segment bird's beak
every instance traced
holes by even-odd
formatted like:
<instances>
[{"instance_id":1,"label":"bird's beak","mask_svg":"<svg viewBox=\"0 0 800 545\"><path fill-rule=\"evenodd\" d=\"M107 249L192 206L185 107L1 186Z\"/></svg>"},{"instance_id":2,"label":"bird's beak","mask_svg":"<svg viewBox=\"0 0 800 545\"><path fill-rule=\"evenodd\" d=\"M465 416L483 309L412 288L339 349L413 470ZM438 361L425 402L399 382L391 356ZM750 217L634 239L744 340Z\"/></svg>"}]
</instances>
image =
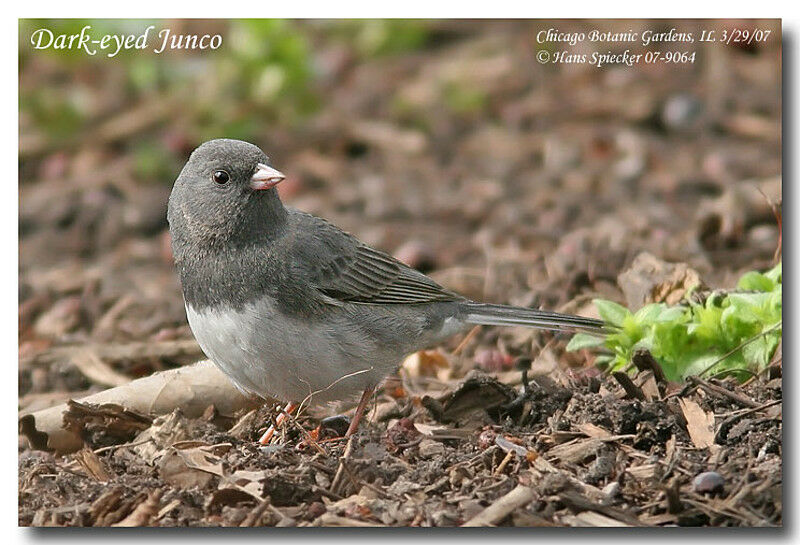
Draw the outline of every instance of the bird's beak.
<instances>
[{"instance_id":1,"label":"bird's beak","mask_svg":"<svg viewBox=\"0 0 800 545\"><path fill-rule=\"evenodd\" d=\"M255 190L266 190L276 186L279 183L285 179L285 175L279 171L265 164L258 163L256 172L253 175L250 180L250 187Z\"/></svg>"}]
</instances>

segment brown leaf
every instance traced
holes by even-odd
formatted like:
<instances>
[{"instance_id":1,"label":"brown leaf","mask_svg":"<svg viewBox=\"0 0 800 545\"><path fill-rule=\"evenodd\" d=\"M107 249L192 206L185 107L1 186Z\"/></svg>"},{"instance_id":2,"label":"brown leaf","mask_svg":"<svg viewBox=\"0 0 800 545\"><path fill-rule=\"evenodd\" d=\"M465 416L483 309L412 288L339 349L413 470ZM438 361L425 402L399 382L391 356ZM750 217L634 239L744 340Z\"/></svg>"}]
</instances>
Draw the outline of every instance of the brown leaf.
<instances>
[{"instance_id":1,"label":"brown leaf","mask_svg":"<svg viewBox=\"0 0 800 545\"><path fill-rule=\"evenodd\" d=\"M159 463L159 471L162 478L169 483L182 488L190 488L194 486L202 487L208 484L214 475L224 477L224 473L221 459L213 453L215 449L219 452L223 446L228 444L195 446L197 442L185 442L174 445L161 459Z\"/></svg>"},{"instance_id":2,"label":"brown leaf","mask_svg":"<svg viewBox=\"0 0 800 545\"><path fill-rule=\"evenodd\" d=\"M210 482L213 477L211 473L191 468L182 457L178 455L174 450L164 455L159 462L159 475L167 483L180 488L204 487Z\"/></svg>"}]
</instances>

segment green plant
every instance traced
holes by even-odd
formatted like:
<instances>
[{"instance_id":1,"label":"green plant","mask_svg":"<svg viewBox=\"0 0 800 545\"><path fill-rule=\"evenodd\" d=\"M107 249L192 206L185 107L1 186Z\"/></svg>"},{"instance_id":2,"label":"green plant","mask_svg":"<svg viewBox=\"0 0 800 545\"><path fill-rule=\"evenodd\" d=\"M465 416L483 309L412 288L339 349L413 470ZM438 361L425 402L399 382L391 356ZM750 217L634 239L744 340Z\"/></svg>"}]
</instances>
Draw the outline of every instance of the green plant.
<instances>
[{"instance_id":1,"label":"green plant","mask_svg":"<svg viewBox=\"0 0 800 545\"><path fill-rule=\"evenodd\" d=\"M765 273L748 272L739 279L736 293L714 293L701 303L690 301L675 307L660 303L646 305L635 313L616 303L600 299L594 301L600 315L614 330L602 338L577 333L566 347L572 351L587 348L606 348L597 358L596 363L613 371L626 367L636 349L646 348L660 364L669 380L678 381L690 376L710 372L730 372L741 379L765 369L782 337L782 264Z\"/></svg>"}]
</instances>

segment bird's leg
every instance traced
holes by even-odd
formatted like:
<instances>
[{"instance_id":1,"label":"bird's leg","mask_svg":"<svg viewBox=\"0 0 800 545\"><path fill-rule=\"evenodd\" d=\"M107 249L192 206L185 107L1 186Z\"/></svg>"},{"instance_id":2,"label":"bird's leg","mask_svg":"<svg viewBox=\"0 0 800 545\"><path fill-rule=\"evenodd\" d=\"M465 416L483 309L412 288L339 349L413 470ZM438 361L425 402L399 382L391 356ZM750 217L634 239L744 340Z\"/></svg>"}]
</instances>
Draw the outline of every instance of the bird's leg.
<instances>
[{"instance_id":1,"label":"bird's leg","mask_svg":"<svg viewBox=\"0 0 800 545\"><path fill-rule=\"evenodd\" d=\"M355 412L345 436L347 438L353 435L357 430L361 419L368 403L374 391L374 387L368 387L364 392L356 408Z\"/></svg>"},{"instance_id":2,"label":"bird's leg","mask_svg":"<svg viewBox=\"0 0 800 545\"><path fill-rule=\"evenodd\" d=\"M275 420L275 424L269 427L259 440L259 444L265 445L269 443L278 427L282 426L286 419L297 409L299 405L289 401L281 413L279 413Z\"/></svg>"}]
</instances>

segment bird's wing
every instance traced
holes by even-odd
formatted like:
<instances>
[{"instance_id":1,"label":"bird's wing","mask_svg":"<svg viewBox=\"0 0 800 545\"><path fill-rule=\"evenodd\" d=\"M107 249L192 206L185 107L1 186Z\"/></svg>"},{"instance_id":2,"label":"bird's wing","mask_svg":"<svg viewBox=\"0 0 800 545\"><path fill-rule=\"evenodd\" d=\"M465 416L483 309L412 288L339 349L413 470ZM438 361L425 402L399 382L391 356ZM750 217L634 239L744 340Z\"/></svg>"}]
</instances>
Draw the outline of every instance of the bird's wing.
<instances>
[{"instance_id":1,"label":"bird's wing","mask_svg":"<svg viewBox=\"0 0 800 545\"><path fill-rule=\"evenodd\" d=\"M314 234L295 241L295 271L305 275L311 285L328 297L341 301L378 304L407 304L465 300L462 296L447 290L426 276L388 255L365 245L353 237L321 219L305 214L301 221L314 223L313 229L302 229L301 232Z\"/></svg>"}]
</instances>

